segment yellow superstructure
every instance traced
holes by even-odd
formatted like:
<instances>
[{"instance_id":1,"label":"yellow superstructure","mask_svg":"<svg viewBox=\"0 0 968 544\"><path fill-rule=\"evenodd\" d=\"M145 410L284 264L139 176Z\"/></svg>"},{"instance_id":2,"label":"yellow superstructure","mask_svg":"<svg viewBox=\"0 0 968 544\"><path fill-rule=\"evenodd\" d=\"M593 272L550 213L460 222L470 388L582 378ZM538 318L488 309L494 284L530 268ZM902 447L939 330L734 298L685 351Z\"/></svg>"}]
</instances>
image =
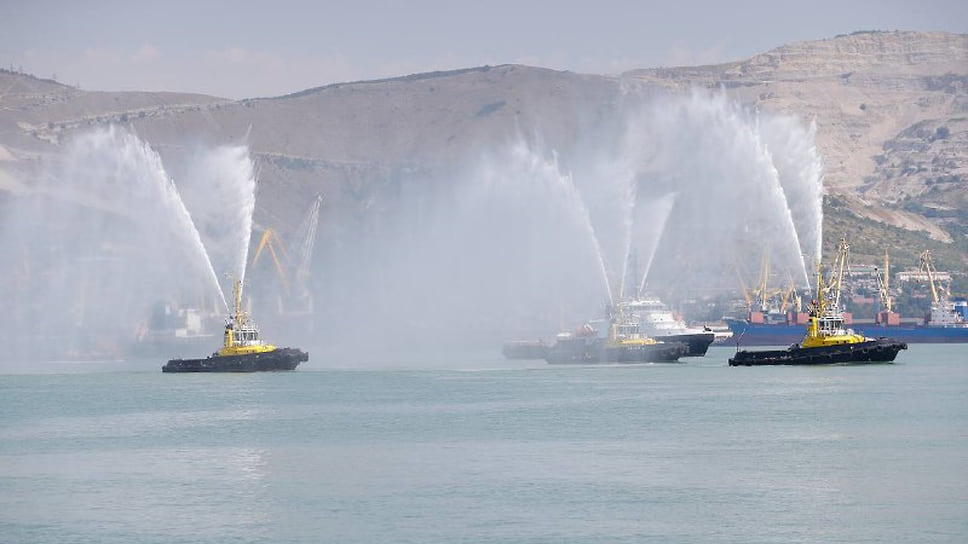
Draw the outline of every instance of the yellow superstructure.
<instances>
[{"instance_id":1,"label":"yellow superstructure","mask_svg":"<svg viewBox=\"0 0 968 544\"><path fill-rule=\"evenodd\" d=\"M225 326L223 341L223 346L216 352L216 356L231 356L271 352L277 349L274 345L263 342L259 337L259 330L242 309L241 280L235 279L233 283L233 289L235 308L235 313L228 320Z\"/></svg>"},{"instance_id":2,"label":"yellow superstructure","mask_svg":"<svg viewBox=\"0 0 968 544\"><path fill-rule=\"evenodd\" d=\"M840 251L834 266L834 275L828 285L824 285L822 264L818 264L817 285L817 299L812 302L810 309L806 334L801 343L801 347L806 348L862 343L868 340L865 336L856 333L851 329L846 329L843 313L839 305L840 293L844 271L848 269L847 264L849 252L849 246L846 240L842 238L840 244ZM826 294L832 291L833 300L829 300Z\"/></svg>"},{"instance_id":3,"label":"yellow superstructure","mask_svg":"<svg viewBox=\"0 0 968 544\"><path fill-rule=\"evenodd\" d=\"M612 321L609 331L608 344L614 346L624 346L628 347L649 345L653 345L659 343L651 337L646 337L641 335L638 322L628 320L620 308L618 318Z\"/></svg>"}]
</instances>

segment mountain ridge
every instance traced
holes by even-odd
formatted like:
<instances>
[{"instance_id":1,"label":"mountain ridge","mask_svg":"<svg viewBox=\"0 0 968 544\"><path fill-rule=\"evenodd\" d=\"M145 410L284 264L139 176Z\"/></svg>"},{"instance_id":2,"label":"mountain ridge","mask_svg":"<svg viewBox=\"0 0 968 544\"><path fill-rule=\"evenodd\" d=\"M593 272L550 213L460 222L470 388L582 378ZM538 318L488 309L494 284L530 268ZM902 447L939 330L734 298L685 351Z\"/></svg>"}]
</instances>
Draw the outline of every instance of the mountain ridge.
<instances>
[{"instance_id":1,"label":"mountain ridge","mask_svg":"<svg viewBox=\"0 0 968 544\"><path fill-rule=\"evenodd\" d=\"M352 205L353 199L407 170L434 169L476 152L482 142L508 140L525 129L541 134L548 146L565 156L593 128L615 122L632 91L647 93L716 88L752 108L795 115L817 124L816 142L824 162L826 192L844 197L845 209L857 216L927 234L939 242L961 244L968 235L968 218L957 212L968 205L968 35L939 32L861 31L830 38L786 44L743 60L705 66L643 68L613 76L584 74L511 64L465 68L364 81L334 83L278 96L232 100L188 93L87 92L54 82L0 69L0 187L11 186L10 177L24 184L21 162L52 152L75 131L106 123L128 124L159 150L183 146L186 133L201 141L248 141L254 156L263 158L261 176L267 189L296 192L266 198L264 213L277 218L309 194L328 192Z\"/></svg>"}]
</instances>

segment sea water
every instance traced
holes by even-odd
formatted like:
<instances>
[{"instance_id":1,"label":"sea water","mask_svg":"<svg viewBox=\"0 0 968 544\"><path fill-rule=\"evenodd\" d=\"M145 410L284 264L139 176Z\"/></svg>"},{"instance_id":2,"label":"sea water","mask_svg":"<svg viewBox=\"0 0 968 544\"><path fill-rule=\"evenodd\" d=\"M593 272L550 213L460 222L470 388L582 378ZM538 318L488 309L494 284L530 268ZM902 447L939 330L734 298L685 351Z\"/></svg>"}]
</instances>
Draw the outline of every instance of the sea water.
<instances>
[{"instance_id":1,"label":"sea water","mask_svg":"<svg viewBox=\"0 0 968 544\"><path fill-rule=\"evenodd\" d=\"M409 362L407 368L360 368L345 360L337 370L317 360L288 373L232 374L161 374L160 363L53 363L24 366L0 376L0 543L214 543L218 542L375 543L849 542L967 542L968 534L968 356L963 345L912 345L893 365L730 368L725 361L733 349L715 346L706 357L678 364L555 367L536 362L503 361L498 354L471 361L455 353L448 364Z\"/></svg>"}]
</instances>

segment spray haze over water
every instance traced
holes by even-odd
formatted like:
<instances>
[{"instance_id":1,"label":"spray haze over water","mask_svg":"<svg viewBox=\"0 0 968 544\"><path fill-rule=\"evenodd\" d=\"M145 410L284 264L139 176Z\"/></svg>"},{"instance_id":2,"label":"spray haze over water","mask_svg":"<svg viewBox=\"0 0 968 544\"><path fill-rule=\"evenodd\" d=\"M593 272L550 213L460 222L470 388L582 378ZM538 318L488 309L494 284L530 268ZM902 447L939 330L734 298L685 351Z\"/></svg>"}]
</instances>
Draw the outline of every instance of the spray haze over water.
<instances>
[{"instance_id":1,"label":"spray haze over water","mask_svg":"<svg viewBox=\"0 0 968 544\"><path fill-rule=\"evenodd\" d=\"M363 215L351 219L358 227L341 231L338 248L327 252L327 283L318 299L330 317L324 327L333 344L344 343L357 353L386 347L388 352L417 351L451 353L455 349L493 348L504 338L545 337L604 315L604 306L647 291L667 299L726 290L738 294L737 269L758 271L765 257L782 282L792 279L801 287L809 286L805 257L817 254L820 236L820 162L813 144L813 130L792 117L760 113L732 102L724 94L698 92L685 96L661 96L624 111L624 131L590 134L586 143L558 153L535 130L529 138L520 131L507 141L464 161L455 170L439 176L402 176L390 189L368 201ZM359 325L375 320L383 326L375 336Z\"/></svg>"},{"instance_id":2,"label":"spray haze over water","mask_svg":"<svg viewBox=\"0 0 968 544\"><path fill-rule=\"evenodd\" d=\"M51 183L46 189L50 196L62 195L71 200L90 203L95 208L103 207L107 211L126 216L143 237L157 243L156 252L168 258L174 255L182 257L191 268L209 278L217 289L216 275L194 223L172 180L165 171L160 156L144 142L128 131L113 126L81 134L71 142L60 170L52 176ZM91 231L85 233L92 244L108 238L109 233Z\"/></svg>"},{"instance_id":3,"label":"spray haze over water","mask_svg":"<svg viewBox=\"0 0 968 544\"><path fill-rule=\"evenodd\" d=\"M657 275L649 284L660 289L685 291L708 288L734 288L732 271L741 263L760 263L765 245L774 268L795 279L799 286L809 286L803 255L818 255L820 231L820 167L810 132L804 130L794 118L752 112L727 99L724 94L696 92L692 95L658 98L632 118L621 155L635 173L639 206L676 194L673 206L662 225L636 225L634 236L647 238L661 233L660 244L645 273Z\"/></svg>"},{"instance_id":4,"label":"spray haze over water","mask_svg":"<svg viewBox=\"0 0 968 544\"><path fill-rule=\"evenodd\" d=\"M820 230L821 165L813 142L814 130L793 117L756 112L731 101L722 93L696 92L690 95L657 97L626 113L623 134L601 134L601 145L578 146L562 157L539 137L518 137L469 162L445 180L404 179L403 199L398 192L377 206L380 224L389 218L406 228L370 226L366 239L342 238L344 243L369 247L368 254L380 254L379 266L343 253L326 264L343 297L350 291L359 307L374 308L391 323L420 326L391 326L385 334L395 346L419 344L442 346L451 338L469 343L478 335L482 346L509 337L545 336L603 315L603 307L625 297L640 296L646 289L664 298L722 291L738 292L737 272L758 271L765 257L781 281L809 287L806 260L819 254ZM335 337L352 336L354 319L339 311L343 327ZM397 274L377 273L378 279L357 272L374 267Z\"/></svg>"},{"instance_id":5,"label":"spray haze over water","mask_svg":"<svg viewBox=\"0 0 968 544\"><path fill-rule=\"evenodd\" d=\"M648 292L672 302L698 293L737 291L736 271L758 270L764 256L779 276L808 287L806 262L820 254L822 166L813 141L816 128L792 117L752 111L717 93L696 92L685 96L656 96L619 109L620 122L590 126L582 143L560 151L545 144L538 130L487 145L477 156L457 158L449 168L407 170L368 186L363 202L342 201L325 213L312 289L316 332L288 338L336 363L382 353L398 359L406 354L453 353L455 349L493 349L505 338L547 336L603 315L604 306ZM96 353L103 337L130 338L160 301L224 312L228 274L243 280L256 205L254 169L246 145L198 146L171 160L168 170L157 153L127 129L112 127L78 134L32 195L8 201L0 234L16 256L5 263L6 289L16 310L2 317L13 342L23 338L28 352L42 330L71 338L50 342ZM264 326L276 320L268 305L257 317ZM279 322L273 330L296 331Z\"/></svg>"},{"instance_id":6,"label":"spray haze over water","mask_svg":"<svg viewBox=\"0 0 968 544\"><path fill-rule=\"evenodd\" d=\"M18 358L124 356L128 345L141 337L163 304L170 308L194 308L223 315L228 307L217 275L230 273L242 278L254 203L254 179L246 148L230 147L196 151L185 170L184 187L198 197L192 202L183 201L180 186L169 176L158 153L129 130L114 125L76 134L65 146L63 154L47 164L32 192L7 203L0 236L15 251L5 264L4 277L18 277L2 327Z\"/></svg>"}]
</instances>

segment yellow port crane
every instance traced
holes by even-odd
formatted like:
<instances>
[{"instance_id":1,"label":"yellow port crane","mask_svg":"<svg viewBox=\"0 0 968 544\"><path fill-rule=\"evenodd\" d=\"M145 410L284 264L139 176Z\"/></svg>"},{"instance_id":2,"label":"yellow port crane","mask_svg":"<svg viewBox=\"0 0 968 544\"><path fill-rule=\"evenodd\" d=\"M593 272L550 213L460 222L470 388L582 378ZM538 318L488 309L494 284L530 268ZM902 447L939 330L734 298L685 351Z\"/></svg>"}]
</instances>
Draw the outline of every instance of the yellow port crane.
<instances>
[{"instance_id":1,"label":"yellow port crane","mask_svg":"<svg viewBox=\"0 0 968 544\"><path fill-rule=\"evenodd\" d=\"M761 263L759 279L753 287L749 287L743 277L743 272L738 264L734 263L733 268L748 310L768 312L772 303L779 312L785 312L790 305L792 298L796 303L797 297L796 290L791 278L789 290L781 288L769 288L769 281L771 272L768 248L763 255Z\"/></svg>"},{"instance_id":2,"label":"yellow port crane","mask_svg":"<svg viewBox=\"0 0 968 544\"><path fill-rule=\"evenodd\" d=\"M842 237L839 246L840 249L832 268L832 275L828 283L824 288L826 292L833 292L833 306L840 309L840 298L844 275L849 269L848 260L849 262L849 251L850 247L847 241L846 237Z\"/></svg>"},{"instance_id":3,"label":"yellow port crane","mask_svg":"<svg viewBox=\"0 0 968 544\"><path fill-rule=\"evenodd\" d=\"M267 227L263 233L252 260L251 264L252 268L256 265L264 249L268 248L274 267L286 293L289 294L289 283L280 255L281 253L283 259L288 262L288 254L283 243L276 230L271 227Z\"/></svg>"},{"instance_id":4,"label":"yellow port crane","mask_svg":"<svg viewBox=\"0 0 968 544\"><path fill-rule=\"evenodd\" d=\"M790 276L788 273L789 285L787 289L779 291L778 294L782 295L780 310L784 313L792 306L793 310L799 312L802 308L802 300L796 289L796 286L791 274Z\"/></svg>"},{"instance_id":5,"label":"yellow port crane","mask_svg":"<svg viewBox=\"0 0 968 544\"><path fill-rule=\"evenodd\" d=\"M948 293L943 293L939 296L939 289L936 287L935 282L936 270L932 262L930 250L926 250L920 254L920 271L927 274L933 301L935 304L939 303L941 298Z\"/></svg>"},{"instance_id":6,"label":"yellow port crane","mask_svg":"<svg viewBox=\"0 0 968 544\"><path fill-rule=\"evenodd\" d=\"M293 235L299 242L299 246L289 245L290 251L276 229L269 227L265 229L256 248L250 266L255 267L264 250L268 250L283 289L279 300L280 312L292 313L296 307L296 312L312 312L312 295L308 286L312 256L318 224L318 218L323 196L319 193L314 199L308 212ZM295 254L295 262L291 259L290 254Z\"/></svg>"}]
</instances>

